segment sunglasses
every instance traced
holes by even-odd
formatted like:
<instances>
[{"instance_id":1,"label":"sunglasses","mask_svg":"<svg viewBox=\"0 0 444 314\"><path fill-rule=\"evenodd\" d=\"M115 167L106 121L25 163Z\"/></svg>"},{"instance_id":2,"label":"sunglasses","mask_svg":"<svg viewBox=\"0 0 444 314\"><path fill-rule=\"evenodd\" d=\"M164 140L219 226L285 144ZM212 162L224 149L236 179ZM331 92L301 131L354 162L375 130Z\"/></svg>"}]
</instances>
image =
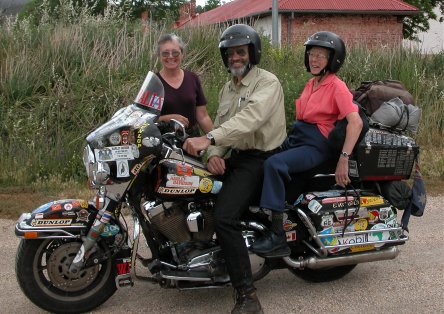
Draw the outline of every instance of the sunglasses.
<instances>
[{"instance_id":1,"label":"sunglasses","mask_svg":"<svg viewBox=\"0 0 444 314\"><path fill-rule=\"evenodd\" d=\"M170 57L170 56L174 57L178 57L181 53L182 52L175 50L171 50L173 51L163 51L161 52L161 56L167 58L165 57Z\"/></svg>"},{"instance_id":2,"label":"sunglasses","mask_svg":"<svg viewBox=\"0 0 444 314\"><path fill-rule=\"evenodd\" d=\"M228 48L226 52L226 55L230 58L232 58L236 52L237 56L244 57L246 56L248 52L247 49L243 48Z\"/></svg>"}]
</instances>

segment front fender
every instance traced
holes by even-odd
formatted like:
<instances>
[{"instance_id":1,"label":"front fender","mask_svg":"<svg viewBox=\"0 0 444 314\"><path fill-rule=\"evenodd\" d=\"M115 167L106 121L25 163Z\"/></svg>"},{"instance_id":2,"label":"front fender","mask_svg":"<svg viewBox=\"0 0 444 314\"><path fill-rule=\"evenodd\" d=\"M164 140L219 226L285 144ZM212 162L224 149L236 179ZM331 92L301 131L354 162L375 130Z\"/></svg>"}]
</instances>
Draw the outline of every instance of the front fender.
<instances>
[{"instance_id":1,"label":"front fender","mask_svg":"<svg viewBox=\"0 0 444 314\"><path fill-rule=\"evenodd\" d=\"M95 218L98 211L92 204L80 199L63 199L49 202L35 209L30 213L23 213L18 220L15 227L15 234L19 237L29 239L54 238L76 238L85 235Z\"/></svg>"}]
</instances>

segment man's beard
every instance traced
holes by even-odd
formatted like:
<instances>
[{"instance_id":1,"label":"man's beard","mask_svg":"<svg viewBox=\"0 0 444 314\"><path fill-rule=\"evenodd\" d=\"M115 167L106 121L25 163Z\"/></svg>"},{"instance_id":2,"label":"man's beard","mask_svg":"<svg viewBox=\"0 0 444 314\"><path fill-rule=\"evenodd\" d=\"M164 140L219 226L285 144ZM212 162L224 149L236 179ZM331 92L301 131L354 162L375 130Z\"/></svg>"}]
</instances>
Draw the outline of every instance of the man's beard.
<instances>
[{"instance_id":1,"label":"man's beard","mask_svg":"<svg viewBox=\"0 0 444 314\"><path fill-rule=\"evenodd\" d=\"M230 66L230 70L231 74L235 77L243 77L248 73L249 69L248 65L245 65L241 68L234 68Z\"/></svg>"}]
</instances>

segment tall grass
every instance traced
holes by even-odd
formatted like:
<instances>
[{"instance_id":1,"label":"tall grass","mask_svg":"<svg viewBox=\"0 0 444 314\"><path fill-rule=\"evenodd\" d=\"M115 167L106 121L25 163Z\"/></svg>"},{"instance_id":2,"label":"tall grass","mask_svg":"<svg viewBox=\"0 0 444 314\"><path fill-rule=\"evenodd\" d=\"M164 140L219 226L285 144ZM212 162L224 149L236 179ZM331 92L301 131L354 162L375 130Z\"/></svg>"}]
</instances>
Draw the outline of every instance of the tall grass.
<instances>
[{"instance_id":1,"label":"tall grass","mask_svg":"<svg viewBox=\"0 0 444 314\"><path fill-rule=\"evenodd\" d=\"M109 14L104 17L92 17L87 14L79 14L54 23L47 21L36 27L26 21L2 24L0 37L0 185L18 185L39 182L55 176L63 181L83 178L84 172L81 156L85 135L109 118L113 112L131 102L148 70L156 71L161 67L153 51L160 34L173 31L164 25L127 21ZM427 154L422 154L423 170L426 175L444 177L444 161L440 153L443 149L442 138L444 134L444 53L427 56L413 50L382 48L371 53L363 48L356 47L349 51L347 61L340 74L350 87L357 87L361 81L380 79L400 79L412 93L423 111L421 126L417 138ZM219 89L229 76L222 63L218 48L219 28L206 26L198 29L172 30L184 39L187 45L184 67L199 73L208 101L208 106L211 117L215 114ZM281 80L285 95L287 121L289 125L294 117L294 103L309 76L303 64L303 47L291 47L273 48L264 37L261 67L270 70Z\"/></svg>"}]
</instances>

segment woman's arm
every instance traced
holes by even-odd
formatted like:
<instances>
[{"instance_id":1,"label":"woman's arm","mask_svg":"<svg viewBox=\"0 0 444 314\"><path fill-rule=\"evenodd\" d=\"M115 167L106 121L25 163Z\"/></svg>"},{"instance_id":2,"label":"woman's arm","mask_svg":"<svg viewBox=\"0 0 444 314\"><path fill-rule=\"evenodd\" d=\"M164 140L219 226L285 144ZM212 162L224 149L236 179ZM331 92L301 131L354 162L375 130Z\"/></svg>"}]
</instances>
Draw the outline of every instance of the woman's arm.
<instances>
[{"instance_id":1,"label":"woman's arm","mask_svg":"<svg viewBox=\"0 0 444 314\"><path fill-rule=\"evenodd\" d=\"M346 135L342 151L346 153L347 155L351 155L359 137L362 129L363 125L361 118L358 112L350 112L346 117L348 122L346 130ZM348 156L341 154L338 161L335 173L336 183L344 186L350 182L348 175Z\"/></svg>"},{"instance_id":2,"label":"woman's arm","mask_svg":"<svg viewBox=\"0 0 444 314\"><path fill-rule=\"evenodd\" d=\"M207 110L206 105L201 105L203 106L197 106L196 109L196 118L199 125L202 130L206 133L210 132L213 128L213 123L211 119L208 114Z\"/></svg>"}]
</instances>

